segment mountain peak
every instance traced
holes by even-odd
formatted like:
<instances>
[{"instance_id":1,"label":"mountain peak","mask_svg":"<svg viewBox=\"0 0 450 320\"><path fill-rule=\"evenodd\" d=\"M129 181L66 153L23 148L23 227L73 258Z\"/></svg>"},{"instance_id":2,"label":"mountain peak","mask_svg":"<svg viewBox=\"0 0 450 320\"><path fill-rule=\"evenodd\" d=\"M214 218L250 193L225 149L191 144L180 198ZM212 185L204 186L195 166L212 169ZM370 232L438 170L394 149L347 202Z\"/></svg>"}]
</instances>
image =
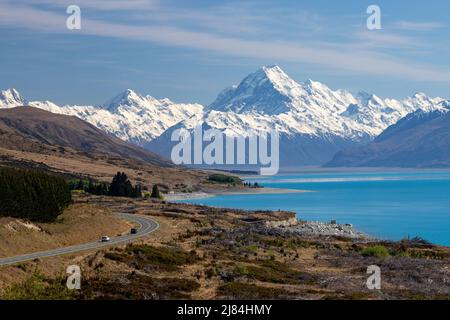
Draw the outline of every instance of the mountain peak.
<instances>
[{"instance_id":1,"label":"mountain peak","mask_svg":"<svg viewBox=\"0 0 450 320\"><path fill-rule=\"evenodd\" d=\"M127 89L110 100L106 102L103 106L105 108L111 111L111 110L115 110L121 106L130 106L134 104L141 104L144 99L141 95L131 89Z\"/></svg>"},{"instance_id":2,"label":"mountain peak","mask_svg":"<svg viewBox=\"0 0 450 320\"><path fill-rule=\"evenodd\" d=\"M14 107L18 106L25 105L28 103L26 99L24 99L20 93L14 88L9 88L9 89L2 91L0 91L0 107Z\"/></svg>"},{"instance_id":3,"label":"mountain peak","mask_svg":"<svg viewBox=\"0 0 450 320\"><path fill-rule=\"evenodd\" d=\"M269 66L264 66L259 69L261 70L269 77L272 75L276 75L276 74L284 76L287 76L285 72L277 65L267 65Z\"/></svg>"},{"instance_id":4,"label":"mountain peak","mask_svg":"<svg viewBox=\"0 0 450 320\"><path fill-rule=\"evenodd\" d=\"M267 114L277 114L285 112L289 110L288 103L292 100L293 92L299 88L299 84L292 80L278 65L262 66L255 72L250 74L241 81L239 85L228 88L221 93L209 107L209 109L220 111L230 111L239 113L260 112Z\"/></svg>"},{"instance_id":5,"label":"mountain peak","mask_svg":"<svg viewBox=\"0 0 450 320\"><path fill-rule=\"evenodd\" d=\"M330 88L324 84L320 82L312 80L313 79L309 79L304 82L303 87L307 89L320 90L318 91L330 90Z\"/></svg>"},{"instance_id":6,"label":"mountain peak","mask_svg":"<svg viewBox=\"0 0 450 320\"><path fill-rule=\"evenodd\" d=\"M276 88L277 86L277 89L281 89L287 87L294 87L299 85L291 78L277 65L272 65L270 66L263 66L260 70L253 74L253 75L257 76L259 75L259 71L263 71L263 72L268 80L273 83Z\"/></svg>"},{"instance_id":7,"label":"mountain peak","mask_svg":"<svg viewBox=\"0 0 450 320\"><path fill-rule=\"evenodd\" d=\"M420 98L425 99L423 98L428 98L428 97L425 93L421 92L417 92L412 96L415 98Z\"/></svg>"},{"instance_id":8,"label":"mountain peak","mask_svg":"<svg viewBox=\"0 0 450 320\"><path fill-rule=\"evenodd\" d=\"M360 91L359 93L358 91L357 97L361 104L365 105L366 106L371 105L369 104L383 105L383 100L374 94L366 92L367 91Z\"/></svg>"}]
</instances>

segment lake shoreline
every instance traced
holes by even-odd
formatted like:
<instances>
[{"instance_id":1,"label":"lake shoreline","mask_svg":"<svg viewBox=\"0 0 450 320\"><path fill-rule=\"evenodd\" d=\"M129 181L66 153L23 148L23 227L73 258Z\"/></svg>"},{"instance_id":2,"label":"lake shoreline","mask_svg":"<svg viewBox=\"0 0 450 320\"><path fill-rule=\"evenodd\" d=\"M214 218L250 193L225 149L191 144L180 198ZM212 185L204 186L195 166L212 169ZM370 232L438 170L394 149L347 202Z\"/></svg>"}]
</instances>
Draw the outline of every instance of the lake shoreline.
<instances>
[{"instance_id":1,"label":"lake shoreline","mask_svg":"<svg viewBox=\"0 0 450 320\"><path fill-rule=\"evenodd\" d=\"M351 239L368 240L377 240L376 238L366 234L363 232L354 228L352 224L339 224L335 222L330 222L308 221L301 220L296 217L294 224L292 221L288 224L281 223L280 225L271 227L273 230L277 230L280 234L295 234L303 236L338 236ZM275 188L264 187L262 188L256 188L246 189L217 191L209 192L199 192L170 194L164 195L165 200L169 202L173 202L177 203L185 201L206 199L217 196L236 195L258 195L281 194L289 194L315 192L315 191L293 189Z\"/></svg>"},{"instance_id":2,"label":"lake shoreline","mask_svg":"<svg viewBox=\"0 0 450 320\"><path fill-rule=\"evenodd\" d=\"M277 188L263 187L261 188L233 189L234 190L222 190L200 191L196 192L186 193L164 194L164 199L170 202L172 201L177 202L185 200L191 200L204 199L213 197L217 196L236 195L258 195L281 194L287 194L304 193L315 192L310 190L303 190L293 189Z\"/></svg>"}]
</instances>

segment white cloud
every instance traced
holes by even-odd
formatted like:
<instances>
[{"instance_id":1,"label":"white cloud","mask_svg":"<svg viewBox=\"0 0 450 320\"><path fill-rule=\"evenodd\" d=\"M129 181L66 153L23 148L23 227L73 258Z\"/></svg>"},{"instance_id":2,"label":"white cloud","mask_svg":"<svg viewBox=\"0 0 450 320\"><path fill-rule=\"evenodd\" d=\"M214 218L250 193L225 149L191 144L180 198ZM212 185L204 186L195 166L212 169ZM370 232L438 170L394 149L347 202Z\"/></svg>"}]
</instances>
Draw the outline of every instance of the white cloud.
<instances>
[{"instance_id":1,"label":"white cloud","mask_svg":"<svg viewBox=\"0 0 450 320\"><path fill-rule=\"evenodd\" d=\"M110 22L91 19L83 16L82 25L82 30L76 32L86 35L90 35L151 42L164 45L203 50L231 56L251 58L262 58L272 61L285 61L312 64L322 67L369 76L374 75L421 81L429 81L450 82L450 70L442 67L405 61L367 47L363 41L357 42L328 43L322 44L309 40L298 42L279 39L250 40L236 35L221 35L209 30L199 29L193 30L186 27L179 27L171 25L159 24L141 25ZM0 24L49 32L71 34L65 27L66 15L38 8L30 6L4 5L0 4ZM372 36L385 43L391 45L403 41L406 46L412 39L400 38L394 35L384 35L382 36Z\"/></svg>"},{"instance_id":2,"label":"white cloud","mask_svg":"<svg viewBox=\"0 0 450 320\"><path fill-rule=\"evenodd\" d=\"M357 32L355 35L357 39L358 39L362 42L367 46L375 48L411 48L423 46L424 44L416 38L395 33L390 32L386 29L373 31L366 29L363 31Z\"/></svg>"},{"instance_id":3,"label":"white cloud","mask_svg":"<svg viewBox=\"0 0 450 320\"><path fill-rule=\"evenodd\" d=\"M393 27L401 30L416 31L431 31L445 27L445 25L441 23L437 22L425 22L405 21L399 21L395 23L394 22Z\"/></svg>"},{"instance_id":4,"label":"white cloud","mask_svg":"<svg viewBox=\"0 0 450 320\"><path fill-rule=\"evenodd\" d=\"M54 7L62 8L66 7L70 5L76 5L82 8L87 8L91 9L109 11L132 10L148 10L152 8L156 5L156 0L21 0L21 4L38 5L48 5ZM11 1L11 3L17 3L17 1Z\"/></svg>"}]
</instances>

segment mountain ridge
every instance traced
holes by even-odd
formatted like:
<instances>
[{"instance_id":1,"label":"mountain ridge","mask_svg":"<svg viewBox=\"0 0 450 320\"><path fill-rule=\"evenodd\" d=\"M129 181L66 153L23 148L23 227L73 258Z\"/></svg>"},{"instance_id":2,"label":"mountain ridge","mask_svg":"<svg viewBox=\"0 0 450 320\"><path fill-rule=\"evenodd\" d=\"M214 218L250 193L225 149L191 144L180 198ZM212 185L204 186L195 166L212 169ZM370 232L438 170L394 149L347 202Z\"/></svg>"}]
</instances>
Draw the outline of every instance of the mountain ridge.
<instances>
[{"instance_id":1,"label":"mountain ridge","mask_svg":"<svg viewBox=\"0 0 450 320\"><path fill-rule=\"evenodd\" d=\"M337 151L344 147L356 146L370 142L388 127L407 115L419 109L428 112L442 108L443 98L431 98L422 93L417 93L410 97L400 100L380 98L374 94L363 92L354 95L346 90L333 90L324 84L310 79L301 84L291 78L277 65L263 67L248 75L237 85L231 86L222 91L210 105L206 106L198 104L178 104L166 99L159 100L148 95L144 96L130 89L126 90L100 106L60 106L48 101L31 101L29 105L52 112L76 116L121 139L139 145L168 157L168 153L160 153L161 146L170 142L162 136L180 125L191 131L194 126L205 122L209 127L218 129L229 135L236 136L247 136L273 130L279 131L284 141L289 142L285 148L303 149L299 154L289 155L298 158L299 165L321 165L330 160ZM7 101L0 102L0 109L14 104L14 94L10 93ZM314 143L321 145L320 150L314 151Z\"/></svg>"},{"instance_id":2,"label":"mountain ridge","mask_svg":"<svg viewBox=\"0 0 450 320\"><path fill-rule=\"evenodd\" d=\"M167 167L172 165L169 161L159 156L132 144L127 143L117 138L74 116L70 116L53 113L40 109L29 106L21 106L16 108L0 109L0 141L2 141L2 147L7 147L11 150L18 150L23 151L36 152L35 146L39 144L55 148L60 147L64 149L67 148L82 152L86 154L95 154L118 158L130 159L142 161L150 164Z\"/></svg>"},{"instance_id":3,"label":"mountain ridge","mask_svg":"<svg viewBox=\"0 0 450 320\"><path fill-rule=\"evenodd\" d=\"M450 109L440 109L428 112L420 110L410 114L388 128L368 145L341 151L337 153L331 161L324 166L329 167L411 167L415 168L436 167L450 167Z\"/></svg>"}]
</instances>

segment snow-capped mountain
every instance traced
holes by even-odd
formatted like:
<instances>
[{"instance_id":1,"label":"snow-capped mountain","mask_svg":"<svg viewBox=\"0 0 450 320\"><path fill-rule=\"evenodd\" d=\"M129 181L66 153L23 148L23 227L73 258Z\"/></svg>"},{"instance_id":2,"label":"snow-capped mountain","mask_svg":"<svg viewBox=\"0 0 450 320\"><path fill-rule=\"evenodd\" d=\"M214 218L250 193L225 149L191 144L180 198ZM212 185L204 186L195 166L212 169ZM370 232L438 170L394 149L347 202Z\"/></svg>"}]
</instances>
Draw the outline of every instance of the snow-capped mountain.
<instances>
[{"instance_id":1,"label":"snow-capped mountain","mask_svg":"<svg viewBox=\"0 0 450 320\"><path fill-rule=\"evenodd\" d=\"M167 130L164 134L150 142L147 147L154 151L162 149L165 156L169 156L171 147L170 137L172 132L180 127L190 130L202 123L209 127L219 129L228 135L237 136L247 136L261 132L278 131L281 139L280 148L280 160L283 166L318 165L330 160L337 151L369 142L385 129L416 109L428 111L438 109L444 100L440 98L431 99L423 94L418 94L404 100L382 99L372 94L360 93L355 96L344 90L333 90L319 82L308 80L303 83L298 83L292 79L278 66L263 67L247 77L240 84L228 88L218 95L217 99L205 109L204 115L188 119Z\"/></svg>"},{"instance_id":2,"label":"snow-capped mountain","mask_svg":"<svg viewBox=\"0 0 450 320\"><path fill-rule=\"evenodd\" d=\"M447 103L441 104L443 108L431 111L418 110L408 115L387 129L373 141L367 145L338 152L334 157L335 158L326 165L330 167L450 167L450 114Z\"/></svg>"},{"instance_id":3,"label":"snow-capped mountain","mask_svg":"<svg viewBox=\"0 0 450 320\"><path fill-rule=\"evenodd\" d=\"M181 127L191 130L199 124L222 130L228 135L243 136L275 130L280 133L281 142L280 148L282 166L320 165L332 159L335 153L345 148L357 146L371 141L388 127L407 115L420 109L427 112L444 108L443 104L448 102L441 98L431 98L420 92L404 100L382 99L373 94L362 92L354 95L346 90L334 90L319 82L311 80L299 83L292 79L279 66L267 66L260 69L244 78L239 84L230 87L221 92L213 103L206 107L198 104L178 104L166 99L159 100L149 96L143 96L131 90L125 91L101 106L60 106L48 101L34 101L29 103L14 89L3 91L0 96L0 107L10 107L26 104L52 112L76 116L124 140L138 144L165 156L170 156L171 142L171 132Z\"/></svg>"},{"instance_id":4,"label":"snow-capped mountain","mask_svg":"<svg viewBox=\"0 0 450 320\"><path fill-rule=\"evenodd\" d=\"M25 105L27 104L27 102L16 89L13 88L2 91L0 91L0 108L7 108L16 106Z\"/></svg>"},{"instance_id":5,"label":"snow-capped mountain","mask_svg":"<svg viewBox=\"0 0 450 320\"><path fill-rule=\"evenodd\" d=\"M155 138L162 134L165 130L177 123L195 114L202 114L203 110L203 106L196 104L178 104L166 99L159 100L149 96L142 96L132 90L127 90L120 94L101 106L59 106L49 101L34 101L28 102L22 98L16 90L11 89L1 93L10 99L0 99L0 107L6 108L22 105L27 105L55 113L75 116L84 120L107 132L127 141L140 145Z\"/></svg>"},{"instance_id":6,"label":"snow-capped mountain","mask_svg":"<svg viewBox=\"0 0 450 320\"><path fill-rule=\"evenodd\" d=\"M310 80L300 84L293 80L278 66L265 67L246 77L238 86L234 86L221 93L216 100L208 107L209 111L233 112L229 118L239 117L244 123L248 117L258 118L259 122L267 123L281 131L290 134L301 133L321 136L325 134L330 134L357 140L364 140L367 136L374 137L379 134L387 127L395 123L401 118L418 109L433 110L444 99L438 98L432 99L422 94L417 94L402 101L387 99L383 100L375 95L361 92L354 97L350 92L343 90L334 91L322 83Z\"/></svg>"}]
</instances>

